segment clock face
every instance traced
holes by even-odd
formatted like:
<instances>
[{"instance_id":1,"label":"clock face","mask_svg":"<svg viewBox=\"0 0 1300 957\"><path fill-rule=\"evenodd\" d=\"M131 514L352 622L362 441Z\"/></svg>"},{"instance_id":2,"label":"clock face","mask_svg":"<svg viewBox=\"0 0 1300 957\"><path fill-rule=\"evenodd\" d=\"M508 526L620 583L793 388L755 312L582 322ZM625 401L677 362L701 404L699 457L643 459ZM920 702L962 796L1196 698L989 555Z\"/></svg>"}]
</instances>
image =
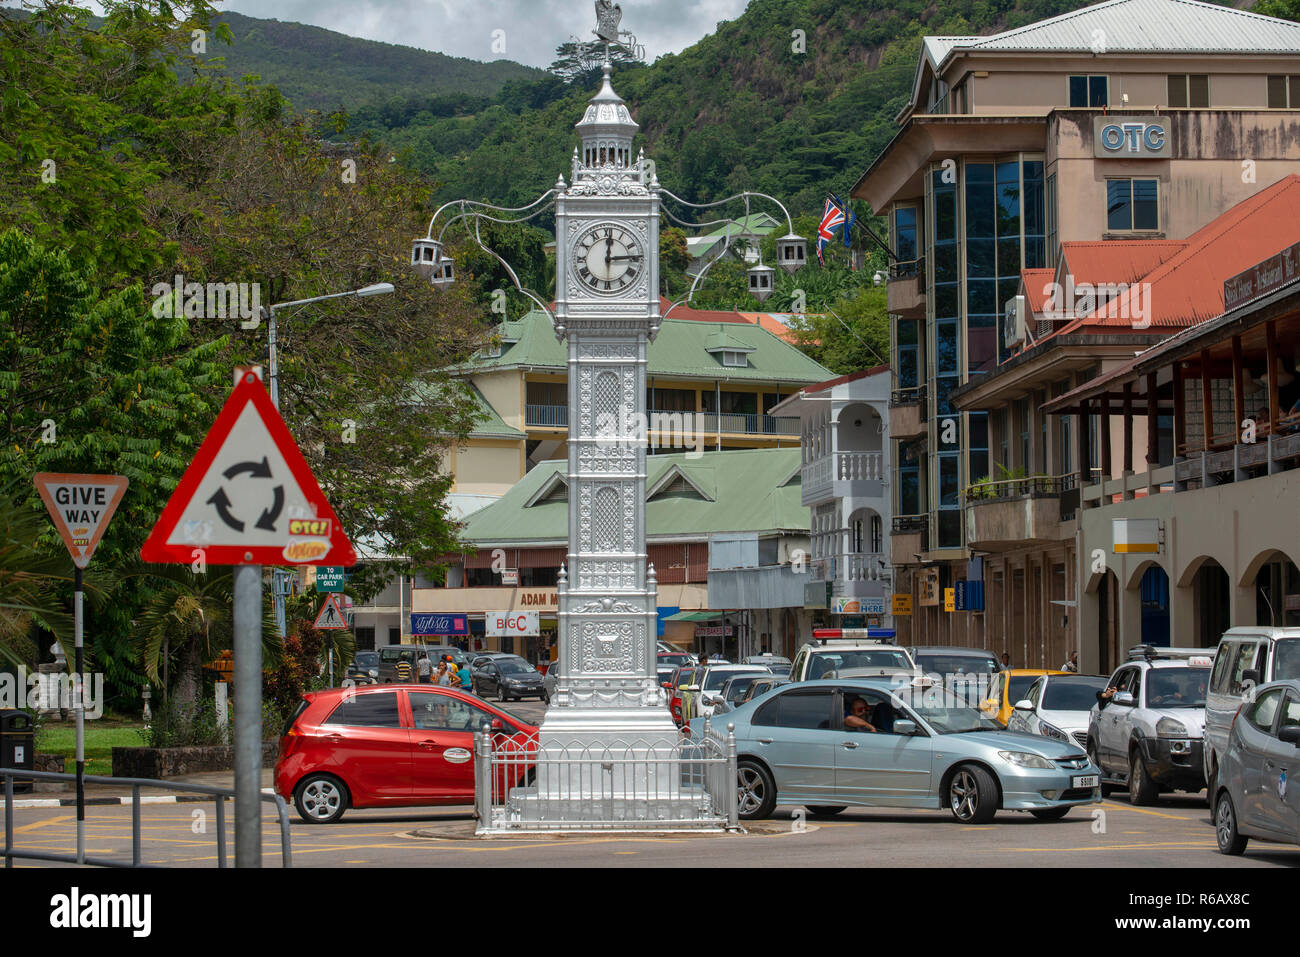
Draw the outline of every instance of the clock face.
<instances>
[{"instance_id":1,"label":"clock face","mask_svg":"<svg viewBox=\"0 0 1300 957\"><path fill-rule=\"evenodd\" d=\"M584 290L601 295L615 295L631 287L641 274L645 264L645 252L637 236L632 230L614 222L593 225L579 233L572 252L572 267L579 284Z\"/></svg>"}]
</instances>

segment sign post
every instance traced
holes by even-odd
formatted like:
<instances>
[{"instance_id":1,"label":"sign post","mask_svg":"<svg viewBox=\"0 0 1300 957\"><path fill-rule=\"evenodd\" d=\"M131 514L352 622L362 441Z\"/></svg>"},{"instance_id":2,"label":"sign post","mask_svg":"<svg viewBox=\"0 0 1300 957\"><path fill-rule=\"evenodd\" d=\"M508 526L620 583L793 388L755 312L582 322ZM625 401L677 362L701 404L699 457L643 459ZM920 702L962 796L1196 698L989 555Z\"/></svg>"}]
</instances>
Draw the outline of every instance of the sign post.
<instances>
[{"instance_id":1,"label":"sign post","mask_svg":"<svg viewBox=\"0 0 1300 957\"><path fill-rule=\"evenodd\" d=\"M142 548L142 558L149 562L230 564L234 567L234 712L236 867L261 867L262 565L355 565L356 553L256 372L244 371Z\"/></svg>"},{"instance_id":2,"label":"sign post","mask_svg":"<svg viewBox=\"0 0 1300 957\"><path fill-rule=\"evenodd\" d=\"M37 489L74 562L74 648L73 706L75 717L75 733L77 862L83 865L85 853L84 746L84 702L83 571L88 564L128 484L127 477L114 475L38 473L34 478Z\"/></svg>"}]
</instances>

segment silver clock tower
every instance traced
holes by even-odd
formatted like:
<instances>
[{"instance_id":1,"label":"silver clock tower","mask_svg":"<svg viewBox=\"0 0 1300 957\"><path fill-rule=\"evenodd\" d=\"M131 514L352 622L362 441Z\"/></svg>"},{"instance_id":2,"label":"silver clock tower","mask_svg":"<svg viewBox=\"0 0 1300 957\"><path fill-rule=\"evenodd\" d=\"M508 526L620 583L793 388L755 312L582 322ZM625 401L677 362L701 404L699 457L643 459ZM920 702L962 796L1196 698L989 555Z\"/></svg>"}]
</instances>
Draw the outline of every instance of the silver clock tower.
<instances>
[{"instance_id":1,"label":"silver clock tower","mask_svg":"<svg viewBox=\"0 0 1300 957\"><path fill-rule=\"evenodd\" d=\"M557 272L555 330L568 347L570 421L568 447L569 552L558 590L561 675L556 698L541 727L541 747L594 748L619 739L670 748L678 737L656 680L657 586L645 547L646 349L660 327L658 264L659 186L650 163L632 151L637 126L626 105L613 90L607 60L603 82L577 126L581 141L574 154L571 185L556 185Z\"/></svg>"}]
</instances>

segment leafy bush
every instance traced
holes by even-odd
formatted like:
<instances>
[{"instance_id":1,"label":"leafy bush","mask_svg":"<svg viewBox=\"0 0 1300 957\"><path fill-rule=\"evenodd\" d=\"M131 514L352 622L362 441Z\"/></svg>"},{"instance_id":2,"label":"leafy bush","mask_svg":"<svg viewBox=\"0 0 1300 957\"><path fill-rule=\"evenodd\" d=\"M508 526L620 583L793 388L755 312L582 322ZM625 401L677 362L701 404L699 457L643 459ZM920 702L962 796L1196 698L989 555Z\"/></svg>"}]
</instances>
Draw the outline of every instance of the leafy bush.
<instances>
[{"instance_id":1,"label":"leafy bush","mask_svg":"<svg viewBox=\"0 0 1300 957\"><path fill-rule=\"evenodd\" d=\"M186 704L173 698L161 709L154 714L153 722L142 731L146 746L158 748L170 747L227 746L231 744L232 727L229 722L225 728L218 727L215 705L204 700L194 704Z\"/></svg>"}]
</instances>

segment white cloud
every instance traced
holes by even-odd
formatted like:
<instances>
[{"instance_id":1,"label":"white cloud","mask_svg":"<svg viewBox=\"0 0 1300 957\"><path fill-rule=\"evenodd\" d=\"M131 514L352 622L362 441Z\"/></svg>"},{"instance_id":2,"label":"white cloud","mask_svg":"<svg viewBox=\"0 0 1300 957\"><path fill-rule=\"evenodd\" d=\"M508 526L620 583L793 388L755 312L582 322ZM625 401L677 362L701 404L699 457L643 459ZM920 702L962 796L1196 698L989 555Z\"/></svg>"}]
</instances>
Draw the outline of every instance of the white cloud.
<instances>
[{"instance_id":1,"label":"white cloud","mask_svg":"<svg viewBox=\"0 0 1300 957\"><path fill-rule=\"evenodd\" d=\"M580 0L233 0L218 7L257 17L310 24L352 36L415 47L483 61L504 58L544 68L552 61L555 48L575 36L589 40L596 21L593 3ZM734 19L743 12L749 0L620 0L623 11L622 27L635 33L646 49L647 60L683 49L715 30L717 22ZM504 30L505 53L493 52L493 32Z\"/></svg>"}]
</instances>

